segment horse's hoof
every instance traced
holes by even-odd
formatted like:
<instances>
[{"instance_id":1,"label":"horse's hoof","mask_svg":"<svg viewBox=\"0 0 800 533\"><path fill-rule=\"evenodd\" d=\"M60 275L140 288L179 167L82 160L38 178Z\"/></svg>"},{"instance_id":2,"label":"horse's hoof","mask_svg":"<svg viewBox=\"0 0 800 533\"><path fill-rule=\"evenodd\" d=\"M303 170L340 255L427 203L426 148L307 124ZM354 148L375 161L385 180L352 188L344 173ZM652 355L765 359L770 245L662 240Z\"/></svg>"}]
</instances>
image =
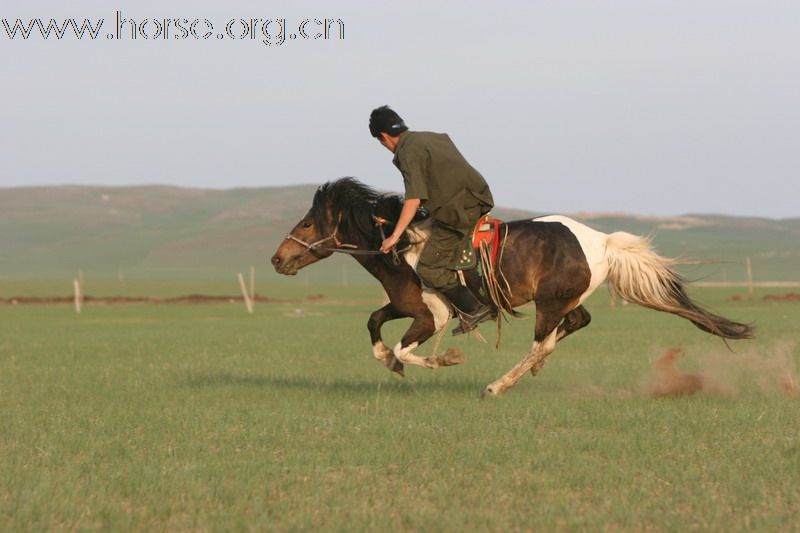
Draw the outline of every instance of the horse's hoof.
<instances>
[{"instance_id":1,"label":"horse's hoof","mask_svg":"<svg viewBox=\"0 0 800 533\"><path fill-rule=\"evenodd\" d=\"M495 389L492 388L492 386L487 386L482 392L481 390L480 398L482 399L495 397L499 396Z\"/></svg>"},{"instance_id":2,"label":"horse's hoof","mask_svg":"<svg viewBox=\"0 0 800 533\"><path fill-rule=\"evenodd\" d=\"M397 373L400 377L405 377L404 370L404 365L398 361L397 360L390 370L393 372Z\"/></svg>"}]
</instances>

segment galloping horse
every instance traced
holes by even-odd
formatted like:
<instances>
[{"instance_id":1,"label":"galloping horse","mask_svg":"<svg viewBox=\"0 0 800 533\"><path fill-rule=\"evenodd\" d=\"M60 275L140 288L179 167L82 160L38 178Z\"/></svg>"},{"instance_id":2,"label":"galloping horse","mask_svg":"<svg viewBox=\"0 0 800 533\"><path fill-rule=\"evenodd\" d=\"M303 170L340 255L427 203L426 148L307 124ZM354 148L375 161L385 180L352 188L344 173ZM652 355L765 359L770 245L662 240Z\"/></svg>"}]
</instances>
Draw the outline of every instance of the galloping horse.
<instances>
[{"instance_id":1,"label":"galloping horse","mask_svg":"<svg viewBox=\"0 0 800 533\"><path fill-rule=\"evenodd\" d=\"M604 234L564 216L548 216L531 220L518 220L501 225L503 251L496 269L504 278L510 290L508 308L517 307L532 301L536 304L534 338L529 354L503 376L486 387L481 396L497 396L515 384L528 370L535 376L558 341L589 324L591 317L582 303L606 279L611 289L624 300L685 318L702 330L726 339L745 339L753 337L751 327L714 314L692 302L685 292L681 278L672 268L673 262L656 254L647 239L623 232ZM380 194L353 178L343 178L323 185L315 192L311 208L286 237L271 260L277 272L294 276L300 269L340 251L348 252L383 285L391 302L371 314L368 323L374 356L391 370L403 374L403 364L413 364L431 368L459 363L457 358L432 356L425 359L411 352L444 327L451 316L452 308L438 292L423 287L414 269L432 221L414 223L398 245L400 261L391 255L377 252L385 230L375 221L396 220L402 207L400 196ZM393 350L385 345L381 337L381 326L387 321L404 317L413 317L413 322Z\"/></svg>"}]
</instances>

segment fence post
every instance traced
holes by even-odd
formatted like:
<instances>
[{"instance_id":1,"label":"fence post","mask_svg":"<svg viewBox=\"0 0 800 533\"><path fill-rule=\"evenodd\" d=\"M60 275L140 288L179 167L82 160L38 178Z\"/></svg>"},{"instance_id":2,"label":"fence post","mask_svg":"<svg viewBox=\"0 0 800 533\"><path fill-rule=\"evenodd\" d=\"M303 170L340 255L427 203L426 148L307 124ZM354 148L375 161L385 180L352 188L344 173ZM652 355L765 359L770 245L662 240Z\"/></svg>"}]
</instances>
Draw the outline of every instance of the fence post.
<instances>
[{"instance_id":1,"label":"fence post","mask_svg":"<svg viewBox=\"0 0 800 533\"><path fill-rule=\"evenodd\" d=\"M751 259L748 255L746 258L746 271L747 275L748 295L749 299L753 300L753 281L752 270Z\"/></svg>"},{"instance_id":2,"label":"fence post","mask_svg":"<svg viewBox=\"0 0 800 533\"><path fill-rule=\"evenodd\" d=\"M82 298L81 288L79 280L76 277L73 281L74 297L74 304L76 313L81 314Z\"/></svg>"},{"instance_id":3,"label":"fence post","mask_svg":"<svg viewBox=\"0 0 800 533\"><path fill-rule=\"evenodd\" d=\"M242 273L238 273L238 278L240 285L241 290L247 310L249 314L253 314L253 304L247 291Z\"/></svg>"}]
</instances>

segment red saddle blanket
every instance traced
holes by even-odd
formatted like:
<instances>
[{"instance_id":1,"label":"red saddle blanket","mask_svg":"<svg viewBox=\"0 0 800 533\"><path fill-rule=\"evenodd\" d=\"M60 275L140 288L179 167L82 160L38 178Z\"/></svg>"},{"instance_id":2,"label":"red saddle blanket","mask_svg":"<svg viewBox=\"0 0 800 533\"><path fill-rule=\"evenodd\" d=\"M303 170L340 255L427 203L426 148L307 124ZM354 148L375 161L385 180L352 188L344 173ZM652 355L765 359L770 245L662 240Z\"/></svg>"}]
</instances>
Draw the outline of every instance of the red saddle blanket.
<instances>
[{"instance_id":1,"label":"red saddle blanket","mask_svg":"<svg viewBox=\"0 0 800 533\"><path fill-rule=\"evenodd\" d=\"M489 251L489 256L491 260L491 264L495 266L498 255L500 238L499 235L499 225L503 222L493 218L488 214L482 217L477 223L473 232L472 239L472 247L478 251L483 243Z\"/></svg>"}]
</instances>

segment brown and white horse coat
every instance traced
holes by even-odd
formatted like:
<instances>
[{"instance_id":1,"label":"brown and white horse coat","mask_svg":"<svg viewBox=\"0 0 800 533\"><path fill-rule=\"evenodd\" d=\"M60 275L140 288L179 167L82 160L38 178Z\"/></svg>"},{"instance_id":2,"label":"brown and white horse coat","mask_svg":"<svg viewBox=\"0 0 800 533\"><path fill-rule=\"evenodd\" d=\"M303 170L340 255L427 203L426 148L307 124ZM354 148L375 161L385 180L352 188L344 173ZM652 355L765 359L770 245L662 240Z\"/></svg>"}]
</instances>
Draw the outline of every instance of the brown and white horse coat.
<instances>
[{"instance_id":1,"label":"brown and white horse coat","mask_svg":"<svg viewBox=\"0 0 800 533\"><path fill-rule=\"evenodd\" d=\"M743 339L752 337L751 327L713 314L693 303L686 294L671 261L656 254L647 239L623 232L604 234L565 216L549 216L528 220L518 220L501 225L501 235L505 235L504 252L496 266L510 286L510 303L513 308L534 301L536 319L533 342L528 355L504 375L486 387L482 395L497 396L512 386L527 372L537 373L559 340L589 324L591 317L582 304L600 284L607 280L611 290L627 301L686 318L702 330L727 339ZM353 255L355 259L382 284L389 298L389 303L372 313L367 323L375 357L393 371L403 374L403 364L412 364L433 368L459 363L458 359L439 356L420 357L412 351L445 326L451 315L451 307L438 292L423 287L414 270L427 233L426 222L412 227L397 248L403 249L406 261L395 264L388 255ZM366 251L377 250L381 239L375 228L373 215L396 221L403 201L397 196L381 195L352 178L343 178L319 187L308 214L292 229L271 260L277 272L292 275L305 266L344 249ZM381 327L386 321L403 317L413 318L412 324L392 350L385 345L381 336Z\"/></svg>"}]
</instances>

